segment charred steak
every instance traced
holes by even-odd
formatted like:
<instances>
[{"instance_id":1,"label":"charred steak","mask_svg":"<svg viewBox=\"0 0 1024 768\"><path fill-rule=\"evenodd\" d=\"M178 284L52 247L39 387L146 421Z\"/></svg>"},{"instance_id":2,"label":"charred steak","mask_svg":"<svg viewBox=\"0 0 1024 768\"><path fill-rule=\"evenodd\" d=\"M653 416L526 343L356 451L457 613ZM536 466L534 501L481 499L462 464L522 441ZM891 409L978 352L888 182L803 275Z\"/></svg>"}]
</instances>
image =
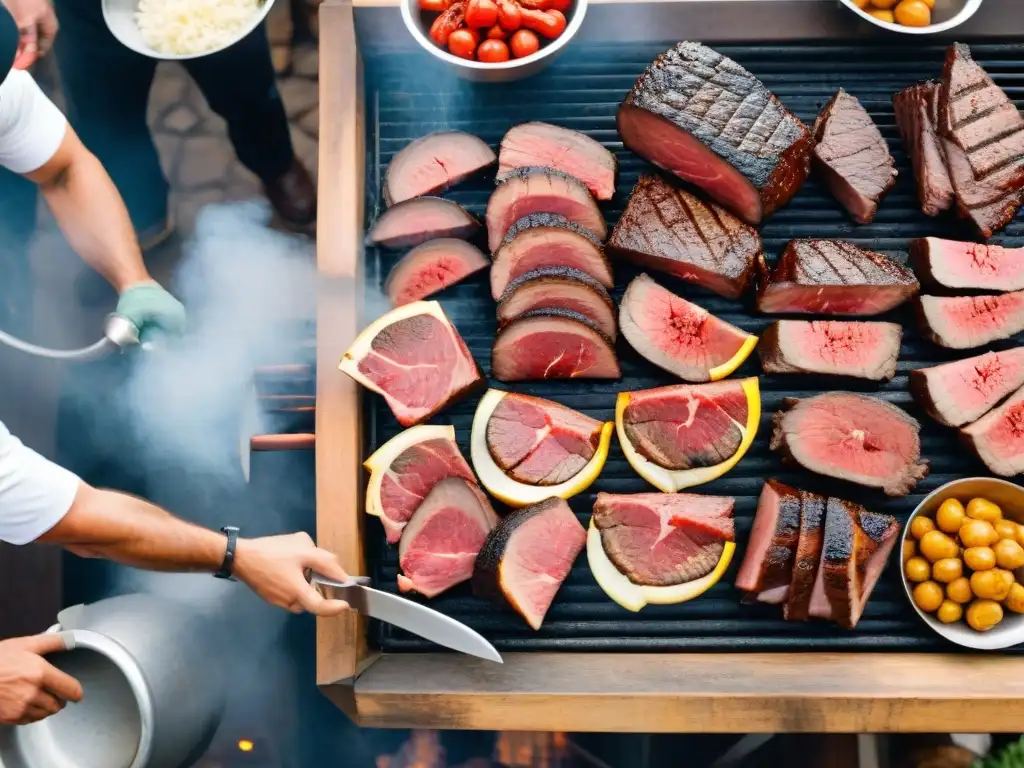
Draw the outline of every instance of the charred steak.
<instances>
[{"instance_id":1,"label":"charred steak","mask_svg":"<svg viewBox=\"0 0 1024 768\"><path fill-rule=\"evenodd\" d=\"M815 321L781 320L773 323L762 335L758 348L763 371L770 374L787 373L811 373L847 376L877 381L891 379L895 373L902 335L902 326L894 323L855 321Z\"/></svg>"},{"instance_id":2,"label":"charred steak","mask_svg":"<svg viewBox=\"0 0 1024 768\"><path fill-rule=\"evenodd\" d=\"M465 239L471 237L480 227L479 221L457 203L438 197L419 197L400 203L385 210L371 228L367 238L368 244L398 249L415 246L436 238L455 237Z\"/></svg>"},{"instance_id":3,"label":"charred steak","mask_svg":"<svg viewBox=\"0 0 1024 768\"><path fill-rule=\"evenodd\" d=\"M499 325L503 326L525 313L536 310L563 309L575 311L590 320L608 337L614 341L618 331L615 315L615 306L607 291L601 283L590 275L577 269L566 267L546 267L527 272L509 283L499 300L497 314Z\"/></svg>"},{"instance_id":4,"label":"charred steak","mask_svg":"<svg viewBox=\"0 0 1024 768\"><path fill-rule=\"evenodd\" d=\"M918 292L919 285L911 270L886 255L864 249L845 241L835 240L801 240L793 240L787 245L770 276L763 265L763 279L758 291L757 308L764 313L803 313L845 315L876 315L894 308Z\"/></svg>"},{"instance_id":5,"label":"charred steak","mask_svg":"<svg viewBox=\"0 0 1024 768\"><path fill-rule=\"evenodd\" d=\"M800 526L801 498L798 490L773 479L768 479L762 489L745 557L736 579L736 587L748 593L748 599L756 599L761 602L776 604L783 602L787 598L799 538Z\"/></svg>"},{"instance_id":6,"label":"charred steak","mask_svg":"<svg viewBox=\"0 0 1024 768\"><path fill-rule=\"evenodd\" d=\"M946 166L944 152L937 136L939 83L935 82L926 82L913 85L894 95L893 102L896 119L906 152L912 163L922 211L929 216L935 216L951 207L953 202L953 188Z\"/></svg>"},{"instance_id":7,"label":"charred steak","mask_svg":"<svg viewBox=\"0 0 1024 768\"><path fill-rule=\"evenodd\" d=\"M1024 330L1024 290L1010 293L995 295L952 297L920 296L918 300L918 313L923 333L935 343L941 346L954 349L966 349L981 346L997 340L1007 339Z\"/></svg>"},{"instance_id":8,"label":"charred steak","mask_svg":"<svg viewBox=\"0 0 1024 768\"><path fill-rule=\"evenodd\" d=\"M507 382L529 380L587 378L620 379L621 372L612 342L586 317L570 310L556 309L527 312L499 330L492 348L491 373L498 380Z\"/></svg>"},{"instance_id":9,"label":"charred steak","mask_svg":"<svg viewBox=\"0 0 1024 768\"><path fill-rule=\"evenodd\" d=\"M1006 248L996 245L988 245L927 237L911 241L911 263L922 284L949 290L974 290L996 292L1024 290L1024 248Z\"/></svg>"},{"instance_id":10,"label":"charred steak","mask_svg":"<svg viewBox=\"0 0 1024 768\"><path fill-rule=\"evenodd\" d=\"M977 356L927 368L910 371L909 381L910 390L916 400L934 419L947 426L960 427L981 417L1007 396L1024 385L1024 347L1017 347L1006 351L990 352Z\"/></svg>"},{"instance_id":11,"label":"charred steak","mask_svg":"<svg viewBox=\"0 0 1024 768\"><path fill-rule=\"evenodd\" d=\"M817 494L800 490L800 526L798 542L793 562L792 575L783 614L786 620L797 621L806 621L810 615L810 605L824 541L824 525L827 499Z\"/></svg>"},{"instance_id":12,"label":"charred steak","mask_svg":"<svg viewBox=\"0 0 1024 768\"><path fill-rule=\"evenodd\" d=\"M617 112L617 128L625 145L641 156L704 190L710 197L753 226L785 204L796 194L808 175L813 139L808 129L756 77L735 62L699 43L683 41L660 56L641 76Z\"/></svg>"},{"instance_id":13,"label":"charred steak","mask_svg":"<svg viewBox=\"0 0 1024 768\"><path fill-rule=\"evenodd\" d=\"M1006 402L960 431L961 439L994 474L1007 477L1018 475L1024 472L1024 386L1009 397Z\"/></svg>"},{"instance_id":14,"label":"charred steak","mask_svg":"<svg viewBox=\"0 0 1024 768\"><path fill-rule=\"evenodd\" d=\"M998 171L982 180L976 180L965 152L948 139L942 137L941 141L949 173L954 190L957 209L961 216L969 219L982 237L988 238L1008 225L1014 218L1024 202L1024 189L1004 191L1005 187L1001 182L1003 171Z\"/></svg>"},{"instance_id":15,"label":"charred steak","mask_svg":"<svg viewBox=\"0 0 1024 768\"><path fill-rule=\"evenodd\" d=\"M443 191L496 162L497 158L489 146L477 137L457 131L433 133L415 140L398 152L389 162L385 176L383 194L388 205L392 205L417 197Z\"/></svg>"},{"instance_id":16,"label":"charred steak","mask_svg":"<svg viewBox=\"0 0 1024 768\"><path fill-rule=\"evenodd\" d=\"M614 193L617 165L614 155L597 141L580 132L542 122L530 122L515 126L506 133L500 144L498 160L499 164L498 173L499 177L520 167L549 167L569 174L583 182L597 200L610 200Z\"/></svg>"},{"instance_id":17,"label":"charred steak","mask_svg":"<svg viewBox=\"0 0 1024 768\"><path fill-rule=\"evenodd\" d=\"M395 264L386 279L384 288L394 306L399 306L423 299L455 284L487 267L490 261L474 246L457 238L441 238L426 242L412 249Z\"/></svg>"},{"instance_id":18,"label":"charred steak","mask_svg":"<svg viewBox=\"0 0 1024 768\"><path fill-rule=\"evenodd\" d=\"M608 243L608 247L624 258L647 268L658 270L710 289L727 298L738 298L753 280L757 258L763 248L757 231L717 205L705 202L686 191L671 185L658 176L642 175L633 189L626 207L614 229Z\"/></svg>"}]
</instances>

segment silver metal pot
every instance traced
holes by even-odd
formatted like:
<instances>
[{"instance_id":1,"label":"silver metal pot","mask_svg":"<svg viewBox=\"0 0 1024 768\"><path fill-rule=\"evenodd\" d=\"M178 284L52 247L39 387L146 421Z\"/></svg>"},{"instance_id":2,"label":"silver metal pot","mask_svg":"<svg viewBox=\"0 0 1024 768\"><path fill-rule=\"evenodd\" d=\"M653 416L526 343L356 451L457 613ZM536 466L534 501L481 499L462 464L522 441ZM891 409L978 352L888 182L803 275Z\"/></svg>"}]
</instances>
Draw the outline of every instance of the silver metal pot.
<instances>
[{"instance_id":1,"label":"silver metal pot","mask_svg":"<svg viewBox=\"0 0 1024 768\"><path fill-rule=\"evenodd\" d=\"M58 624L49 631L60 633L68 650L48 657L50 663L80 680L84 694L83 702L69 705L58 714L29 726L0 728L0 768L180 768L193 764L207 748L220 722L225 700L221 665L217 661L218 644L209 625L181 604L148 595L132 594L68 608L58 615Z\"/></svg>"}]
</instances>

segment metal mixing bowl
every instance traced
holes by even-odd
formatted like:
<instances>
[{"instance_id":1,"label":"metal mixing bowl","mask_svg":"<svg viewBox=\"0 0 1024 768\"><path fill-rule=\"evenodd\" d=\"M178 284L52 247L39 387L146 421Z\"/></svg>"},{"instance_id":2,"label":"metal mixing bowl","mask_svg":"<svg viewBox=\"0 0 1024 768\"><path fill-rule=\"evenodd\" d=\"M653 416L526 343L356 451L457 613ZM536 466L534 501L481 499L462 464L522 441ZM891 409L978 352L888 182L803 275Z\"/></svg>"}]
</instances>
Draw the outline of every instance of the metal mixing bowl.
<instances>
[{"instance_id":1,"label":"metal mixing bowl","mask_svg":"<svg viewBox=\"0 0 1024 768\"><path fill-rule=\"evenodd\" d=\"M883 21L872 16L864 10L857 7L853 0L840 0L843 4L863 19L876 26L892 31L904 34L923 35L940 33L954 28L965 22L973 16L981 6L983 0L936 0L932 18L938 20L926 27L909 27Z\"/></svg>"},{"instance_id":2,"label":"metal mixing bowl","mask_svg":"<svg viewBox=\"0 0 1024 768\"><path fill-rule=\"evenodd\" d=\"M263 0L262 5L253 15L249 23L244 26L238 35L223 45L202 53L190 54L178 54L158 52L147 45L135 21L139 0L102 0L102 9L105 22L116 39L131 50L151 58L163 60L184 60L198 58L225 50L245 37L261 24L274 4L274 0Z\"/></svg>"},{"instance_id":3,"label":"metal mixing bowl","mask_svg":"<svg viewBox=\"0 0 1024 768\"><path fill-rule=\"evenodd\" d=\"M560 36L529 56L500 63L489 63L466 60L455 56L435 44L428 36L429 25L424 23L418 0L401 0L401 13L404 24L417 43L431 55L448 65L459 76L469 80L481 82L508 82L524 78L538 73L554 61L568 43L574 38L583 22L588 6L588 0L574 0L573 8L567 15L567 27Z\"/></svg>"}]
</instances>

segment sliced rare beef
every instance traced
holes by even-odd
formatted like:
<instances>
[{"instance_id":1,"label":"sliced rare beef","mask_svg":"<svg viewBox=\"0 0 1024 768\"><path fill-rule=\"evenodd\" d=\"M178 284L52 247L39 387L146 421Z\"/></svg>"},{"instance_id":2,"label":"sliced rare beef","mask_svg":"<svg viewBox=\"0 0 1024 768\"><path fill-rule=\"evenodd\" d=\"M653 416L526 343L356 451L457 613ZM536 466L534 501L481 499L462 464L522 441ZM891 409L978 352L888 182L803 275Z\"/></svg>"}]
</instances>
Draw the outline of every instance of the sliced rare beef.
<instances>
[{"instance_id":1,"label":"sliced rare beef","mask_svg":"<svg viewBox=\"0 0 1024 768\"><path fill-rule=\"evenodd\" d=\"M953 291L962 290L974 290L996 292L1024 290L1024 248L1004 248L1000 246L948 240L932 237L918 238L910 243L911 262L919 279L924 285Z\"/></svg>"},{"instance_id":2,"label":"sliced rare beef","mask_svg":"<svg viewBox=\"0 0 1024 768\"><path fill-rule=\"evenodd\" d=\"M619 322L623 335L636 350L649 361L687 381L702 382L721 378L735 368L734 360L749 353L756 341L755 337L715 317L702 308L683 299L657 284L645 274L641 274L629 284L620 305Z\"/></svg>"},{"instance_id":3,"label":"sliced rare beef","mask_svg":"<svg viewBox=\"0 0 1024 768\"><path fill-rule=\"evenodd\" d=\"M586 317L569 309L529 311L499 330L492 348L491 373L498 380L507 382L527 380L589 378L620 379L621 372L612 342Z\"/></svg>"},{"instance_id":4,"label":"sliced rare beef","mask_svg":"<svg viewBox=\"0 0 1024 768\"><path fill-rule=\"evenodd\" d=\"M506 133L500 144L498 176L503 176L514 169L526 167L548 167L567 173L583 182L597 200L610 200L614 193L617 165L614 155L597 141L580 132L542 122L530 122L515 126Z\"/></svg>"},{"instance_id":5,"label":"sliced rare beef","mask_svg":"<svg viewBox=\"0 0 1024 768\"><path fill-rule=\"evenodd\" d=\"M960 427L981 417L1007 396L1024 385L1024 346L1004 351L986 353L977 356L910 372L909 381L910 390L916 400L934 419L947 426Z\"/></svg>"},{"instance_id":6,"label":"sliced rare beef","mask_svg":"<svg viewBox=\"0 0 1024 768\"><path fill-rule=\"evenodd\" d=\"M339 368L364 386L384 397L399 423L407 427L424 421L456 400L483 386L485 379L463 340L437 302L416 302L391 311L373 323L359 335L342 359Z\"/></svg>"},{"instance_id":7,"label":"sliced rare beef","mask_svg":"<svg viewBox=\"0 0 1024 768\"><path fill-rule=\"evenodd\" d=\"M457 283L469 276L484 269L489 265L489 261L475 246L457 238L441 238L426 242L412 249L393 266L385 282L385 290L394 306L399 306L423 299Z\"/></svg>"},{"instance_id":8,"label":"sliced rare beef","mask_svg":"<svg viewBox=\"0 0 1024 768\"><path fill-rule=\"evenodd\" d=\"M603 549L615 567L633 583L642 586L672 586L702 578L713 571L721 558L725 542L734 541L733 511L735 500L730 497L656 493L622 494L598 493L594 504L592 520L600 532Z\"/></svg>"},{"instance_id":9,"label":"sliced rare beef","mask_svg":"<svg viewBox=\"0 0 1024 768\"><path fill-rule=\"evenodd\" d=\"M454 440L445 438L433 438L413 444L400 453L383 472L379 490L380 506L380 517L388 542L393 544L398 542L407 523L427 495L438 482L450 477L460 478L470 483L475 483L475 477Z\"/></svg>"},{"instance_id":10,"label":"sliced rare beef","mask_svg":"<svg viewBox=\"0 0 1024 768\"><path fill-rule=\"evenodd\" d=\"M994 474L1006 477L1011 477L1024 473L1024 386L1012 394L1005 402L976 421L960 430L960 436L962 440Z\"/></svg>"},{"instance_id":11,"label":"sliced rare beef","mask_svg":"<svg viewBox=\"0 0 1024 768\"><path fill-rule=\"evenodd\" d=\"M935 216L951 207L953 202L953 187L946 166L944 152L937 136L939 83L935 82L925 82L913 85L894 95L893 102L896 119L906 152L912 163L922 211L929 216Z\"/></svg>"},{"instance_id":12,"label":"sliced rare beef","mask_svg":"<svg viewBox=\"0 0 1024 768\"><path fill-rule=\"evenodd\" d=\"M967 45L954 43L947 50L939 97L939 132L965 152L975 179L984 180L1001 171L999 184L1005 192L1013 192L1024 188L1024 119L1013 102L992 80L986 71L974 61Z\"/></svg>"},{"instance_id":13,"label":"sliced rare beef","mask_svg":"<svg viewBox=\"0 0 1024 768\"><path fill-rule=\"evenodd\" d=\"M389 162L385 176L383 194L388 205L393 205L410 199L443 191L496 162L497 158L489 146L477 137L459 131L444 131L430 134L415 140L398 152Z\"/></svg>"},{"instance_id":14,"label":"sliced rare beef","mask_svg":"<svg viewBox=\"0 0 1024 768\"><path fill-rule=\"evenodd\" d=\"M895 373L902 335L902 326L894 323L858 321L816 321L780 320L771 324L761 337L758 348L763 371L768 374L791 373L810 373L847 376L877 381L891 379Z\"/></svg>"},{"instance_id":15,"label":"sliced rare beef","mask_svg":"<svg viewBox=\"0 0 1024 768\"><path fill-rule=\"evenodd\" d=\"M384 211L371 228L367 236L368 244L398 249L416 246L429 240L448 237L469 238L481 227L479 221L457 203L438 197L422 197L408 200L393 206Z\"/></svg>"},{"instance_id":16,"label":"sliced rare beef","mask_svg":"<svg viewBox=\"0 0 1024 768\"><path fill-rule=\"evenodd\" d=\"M764 484L760 497L744 560L736 577L736 587L746 592L748 599L756 599L761 602L776 604L784 602L788 595L800 532L801 496L798 490L773 479L768 479Z\"/></svg>"},{"instance_id":17,"label":"sliced rare beef","mask_svg":"<svg viewBox=\"0 0 1024 768\"><path fill-rule=\"evenodd\" d=\"M886 255L864 249L845 241L835 240L800 240L792 240L785 248L770 275L765 268L757 299L757 310L767 314L804 313L842 315L875 315L890 310L918 292L919 285L911 270Z\"/></svg>"},{"instance_id":18,"label":"sliced rare beef","mask_svg":"<svg viewBox=\"0 0 1024 768\"><path fill-rule=\"evenodd\" d=\"M786 398L786 409L775 414L770 449L781 452L785 459L818 474L882 490L892 496L904 496L927 474L928 466L920 457L920 424L905 411L878 398L847 392L831 392L804 399Z\"/></svg>"},{"instance_id":19,"label":"sliced rare beef","mask_svg":"<svg viewBox=\"0 0 1024 768\"><path fill-rule=\"evenodd\" d=\"M486 216L489 248L493 254L502 243L510 229L518 220L531 214L546 213L559 215L594 234L600 242L607 237L607 226L601 213L586 186L576 178L557 170L541 167L522 167L514 170L499 178L497 187L488 201Z\"/></svg>"},{"instance_id":20,"label":"sliced rare beef","mask_svg":"<svg viewBox=\"0 0 1024 768\"><path fill-rule=\"evenodd\" d=\"M722 463L734 455L742 443L749 413L747 398L740 379L697 385L677 385L632 392L621 420L626 439L641 456L659 466L674 471L714 466Z\"/></svg>"},{"instance_id":21,"label":"sliced rare beef","mask_svg":"<svg viewBox=\"0 0 1024 768\"><path fill-rule=\"evenodd\" d=\"M918 313L924 334L939 346L955 349L966 349L981 346L997 340L1007 339L1024 330L1024 291L995 295L950 297L920 296L918 302Z\"/></svg>"},{"instance_id":22,"label":"sliced rare beef","mask_svg":"<svg viewBox=\"0 0 1024 768\"><path fill-rule=\"evenodd\" d=\"M545 486L563 483L578 474L593 457L599 443L603 424L583 414L552 401L515 393L507 393L492 412L486 426L486 439L489 452L496 464L511 478L522 483Z\"/></svg>"},{"instance_id":23,"label":"sliced rare beef","mask_svg":"<svg viewBox=\"0 0 1024 768\"><path fill-rule=\"evenodd\" d=\"M641 175L608 241L609 248L626 259L647 268L657 270L710 289L727 298L738 298L751 283L762 246L758 232L715 204L707 203L686 191L673 186L659 176Z\"/></svg>"},{"instance_id":24,"label":"sliced rare beef","mask_svg":"<svg viewBox=\"0 0 1024 768\"><path fill-rule=\"evenodd\" d=\"M813 153L816 168L831 192L847 210L855 221L862 224L870 223L876 214L880 200L895 183L897 172L885 141L869 114L857 99L840 88L819 114L812 129L816 142Z\"/></svg>"},{"instance_id":25,"label":"sliced rare beef","mask_svg":"<svg viewBox=\"0 0 1024 768\"><path fill-rule=\"evenodd\" d=\"M987 238L1006 227L1014 218L1024 202L1024 190L1004 191L1005 187L1001 182L1005 175L1005 171L998 171L983 180L976 180L965 152L948 139L942 137L941 141L949 173L955 193L955 199L958 213L972 223L982 237Z\"/></svg>"},{"instance_id":26,"label":"sliced rare beef","mask_svg":"<svg viewBox=\"0 0 1024 768\"><path fill-rule=\"evenodd\" d=\"M586 541L586 531L563 499L550 498L537 504L512 512L504 517L490 534L480 551L473 572L473 590L479 596L499 600L509 605L521 615L534 630L539 629L561 585L568 576Z\"/></svg>"},{"instance_id":27,"label":"sliced rare beef","mask_svg":"<svg viewBox=\"0 0 1024 768\"><path fill-rule=\"evenodd\" d=\"M492 298L499 300L511 282L531 271L548 268L572 268L588 274L610 290L614 285L611 267L600 241L592 232L558 214L536 213L517 220L508 231L494 256L491 271Z\"/></svg>"},{"instance_id":28,"label":"sliced rare beef","mask_svg":"<svg viewBox=\"0 0 1024 768\"><path fill-rule=\"evenodd\" d=\"M449 477L435 484L408 521L399 543L399 564L403 573L398 575L398 587L403 592L415 592L431 598L470 578L473 574L474 563L488 535L499 521L486 497L474 483L460 478Z\"/></svg>"},{"instance_id":29,"label":"sliced rare beef","mask_svg":"<svg viewBox=\"0 0 1024 768\"><path fill-rule=\"evenodd\" d=\"M747 223L755 225L792 199L808 175L813 139L807 127L780 102L756 77L732 60L697 42L684 42L665 52L642 74L616 114L618 130L625 145L654 164L694 184Z\"/></svg>"},{"instance_id":30,"label":"sliced rare beef","mask_svg":"<svg viewBox=\"0 0 1024 768\"><path fill-rule=\"evenodd\" d=\"M800 490L800 525L798 542L793 562L792 574L783 614L786 620L797 621L806 621L810 615L810 605L824 541L824 525L827 499L817 494Z\"/></svg>"},{"instance_id":31,"label":"sliced rare beef","mask_svg":"<svg viewBox=\"0 0 1024 768\"><path fill-rule=\"evenodd\" d=\"M527 272L509 283L499 299L497 314L499 325L503 326L525 313L536 310L563 309L575 311L590 320L608 337L614 341L617 336L617 328L614 303L603 285L589 274L570 267L546 267Z\"/></svg>"}]
</instances>

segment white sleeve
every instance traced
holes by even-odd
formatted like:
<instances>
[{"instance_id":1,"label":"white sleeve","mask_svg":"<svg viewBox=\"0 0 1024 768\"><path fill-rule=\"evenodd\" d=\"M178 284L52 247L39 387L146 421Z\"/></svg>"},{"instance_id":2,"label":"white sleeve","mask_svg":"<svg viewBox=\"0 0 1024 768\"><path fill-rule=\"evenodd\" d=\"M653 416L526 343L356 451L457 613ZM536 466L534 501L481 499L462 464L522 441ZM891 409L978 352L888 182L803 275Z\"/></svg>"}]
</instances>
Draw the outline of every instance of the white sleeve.
<instances>
[{"instance_id":1,"label":"white sleeve","mask_svg":"<svg viewBox=\"0 0 1024 768\"><path fill-rule=\"evenodd\" d=\"M0 422L0 541L20 546L35 540L55 526L67 513L71 507L80 485L80 480L76 475L54 463L27 447Z\"/></svg>"},{"instance_id":2,"label":"white sleeve","mask_svg":"<svg viewBox=\"0 0 1024 768\"><path fill-rule=\"evenodd\" d=\"M0 165L18 174L29 173L38 169L49 161L57 151L67 131L67 120L57 107L42 91L28 72L12 69L0 87Z\"/></svg>"}]
</instances>

